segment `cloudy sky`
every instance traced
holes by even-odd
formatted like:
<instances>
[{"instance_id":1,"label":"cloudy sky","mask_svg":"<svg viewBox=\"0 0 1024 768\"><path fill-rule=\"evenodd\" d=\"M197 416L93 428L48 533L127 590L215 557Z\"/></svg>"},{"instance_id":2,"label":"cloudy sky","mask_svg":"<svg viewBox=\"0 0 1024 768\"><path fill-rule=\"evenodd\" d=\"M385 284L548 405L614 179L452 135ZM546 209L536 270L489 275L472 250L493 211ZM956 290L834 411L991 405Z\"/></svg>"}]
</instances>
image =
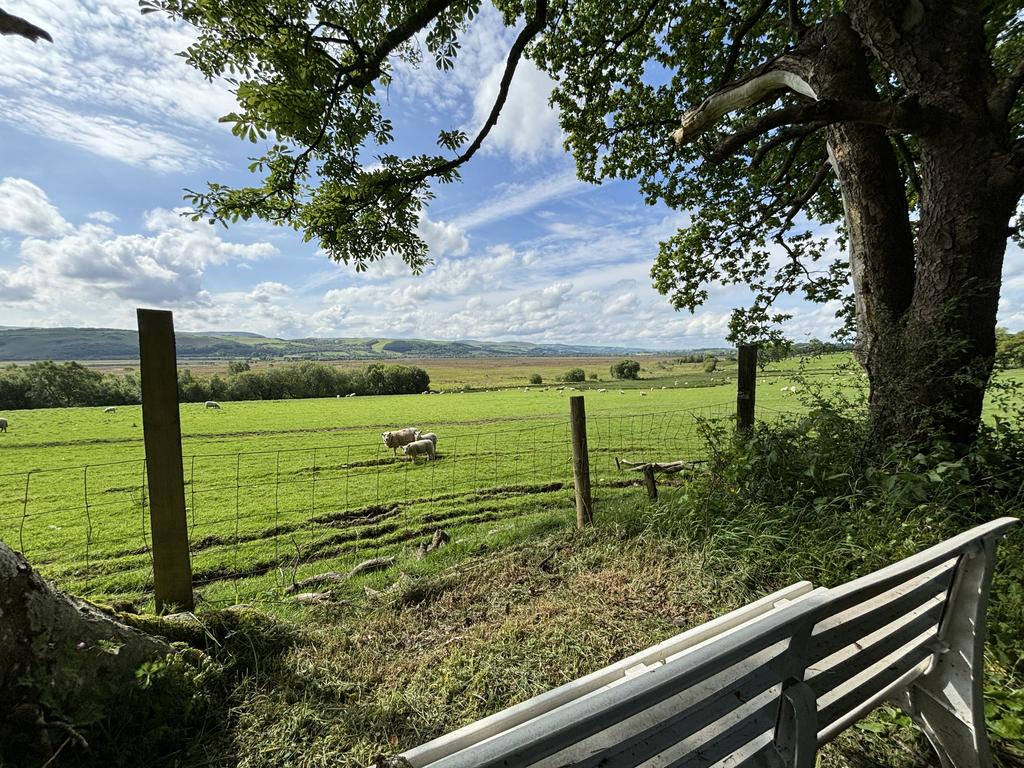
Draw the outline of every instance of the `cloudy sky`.
<instances>
[{"instance_id":1,"label":"cloudy sky","mask_svg":"<svg viewBox=\"0 0 1024 768\"><path fill-rule=\"evenodd\" d=\"M136 306L173 308L182 330L245 330L278 336L373 336L637 345L652 349L674 349L721 344L731 308L744 304L748 294L740 288L713 289L711 301L695 315L674 312L652 287L649 272L660 240L674 231L684 214L643 204L633 184L620 181L597 187L577 182L547 97L551 81L529 64L518 74L509 102L482 153L465 168L463 184L443 187L419 226L435 262L422 276L412 276L401 262L376 264L364 275L332 262L293 232L256 222L222 229L181 218L183 188L201 188L211 180L237 185L248 183L245 158L253 151L216 121L234 107L227 87L206 82L174 54L190 44L190 31L154 14L141 17L136 0L7 0L4 10L28 17L53 33L55 44L0 37L0 325L133 327ZM454 74L402 67L388 93L398 132L415 137L418 124L432 138L440 127L477 126L491 104L510 36L493 12L484 12L471 30ZM1008 254L1000 322L1015 330L1024 328L1024 256L1013 246ZM825 336L834 328L833 307L792 303L791 337Z\"/></svg>"}]
</instances>

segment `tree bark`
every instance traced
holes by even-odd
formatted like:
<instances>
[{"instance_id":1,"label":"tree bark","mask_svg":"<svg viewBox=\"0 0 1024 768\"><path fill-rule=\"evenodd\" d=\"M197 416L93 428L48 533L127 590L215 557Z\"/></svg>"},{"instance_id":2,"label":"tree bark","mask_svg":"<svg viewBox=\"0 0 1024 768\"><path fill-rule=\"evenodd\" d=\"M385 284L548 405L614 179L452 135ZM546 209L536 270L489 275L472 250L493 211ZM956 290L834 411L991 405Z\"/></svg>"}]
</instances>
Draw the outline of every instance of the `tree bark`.
<instances>
[{"instance_id":1,"label":"tree bark","mask_svg":"<svg viewBox=\"0 0 1024 768\"><path fill-rule=\"evenodd\" d=\"M144 662L162 658L172 650L168 643L118 622L87 603L60 593L40 577L21 555L0 542L0 729L0 765L41 765L60 749L70 759L86 744L78 729L110 716L117 707L123 706L139 685L136 673Z\"/></svg>"},{"instance_id":2,"label":"tree bark","mask_svg":"<svg viewBox=\"0 0 1024 768\"><path fill-rule=\"evenodd\" d=\"M871 417L873 434L885 444L897 439L918 442L939 436L965 445L973 440L980 424L984 394L992 369L995 347L994 335L1007 234L1020 193L1016 172L1009 167L1010 133L1005 116L992 116L987 101L996 84L983 33L983 21L975 6L936 2L921 14L908 13L906 5L882 0L866 0L853 6L852 24L879 60L891 67L912 99L927 113L935 116L919 133L921 190L911 286L899 288L910 299L904 311L879 316L882 342L865 364L871 381Z\"/></svg>"}]
</instances>

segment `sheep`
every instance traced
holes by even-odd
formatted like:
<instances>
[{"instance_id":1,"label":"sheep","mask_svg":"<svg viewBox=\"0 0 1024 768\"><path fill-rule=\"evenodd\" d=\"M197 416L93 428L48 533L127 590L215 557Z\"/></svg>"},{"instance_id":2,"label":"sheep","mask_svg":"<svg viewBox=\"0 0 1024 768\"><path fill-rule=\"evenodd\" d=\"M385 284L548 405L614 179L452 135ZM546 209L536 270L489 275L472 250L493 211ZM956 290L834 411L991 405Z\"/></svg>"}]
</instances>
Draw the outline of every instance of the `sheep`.
<instances>
[{"instance_id":1,"label":"sheep","mask_svg":"<svg viewBox=\"0 0 1024 768\"><path fill-rule=\"evenodd\" d=\"M8 420L5 418L0 418L0 432L7 432L8 424Z\"/></svg>"},{"instance_id":2,"label":"sheep","mask_svg":"<svg viewBox=\"0 0 1024 768\"><path fill-rule=\"evenodd\" d=\"M114 406L108 406L103 409L103 413L108 414L117 412L116 411L116 407Z\"/></svg>"},{"instance_id":3,"label":"sheep","mask_svg":"<svg viewBox=\"0 0 1024 768\"><path fill-rule=\"evenodd\" d=\"M385 445L393 449L393 455L397 455L397 448L402 447L417 440L419 434L419 430L411 427L382 433L382 439Z\"/></svg>"},{"instance_id":4,"label":"sheep","mask_svg":"<svg viewBox=\"0 0 1024 768\"><path fill-rule=\"evenodd\" d=\"M434 445L436 450L437 437L436 434L431 432L423 433L417 432L417 441L426 440L430 440Z\"/></svg>"},{"instance_id":5,"label":"sheep","mask_svg":"<svg viewBox=\"0 0 1024 768\"><path fill-rule=\"evenodd\" d=\"M415 456L426 455L430 461L435 459L435 449L434 442L429 439L421 439L406 444L402 446L403 454L412 457L415 462Z\"/></svg>"},{"instance_id":6,"label":"sheep","mask_svg":"<svg viewBox=\"0 0 1024 768\"><path fill-rule=\"evenodd\" d=\"M221 407L218 402L212 401L205 401L205 408L210 409L220 409Z\"/></svg>"}]
</instances>

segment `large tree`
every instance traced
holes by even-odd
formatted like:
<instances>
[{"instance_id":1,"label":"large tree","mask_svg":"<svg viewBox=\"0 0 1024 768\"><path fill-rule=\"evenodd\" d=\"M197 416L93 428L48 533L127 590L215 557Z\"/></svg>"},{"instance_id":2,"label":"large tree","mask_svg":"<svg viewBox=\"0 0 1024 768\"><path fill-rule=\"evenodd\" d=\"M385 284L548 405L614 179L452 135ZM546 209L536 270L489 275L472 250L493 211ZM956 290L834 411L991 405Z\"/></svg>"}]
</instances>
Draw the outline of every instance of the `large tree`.
<instances>
[{"instance_id":1,"label":"large tree","mask_svg":"<svg viewBox=\"0 0 1024 768\"><path fill-rule=\"evenodd\" d=\"M815 301L839 301L856 332L858 353L870 379L872 428L885 441L939 434L967 443L975 434L994 353L994 332L1004 251L1024 182L1024 144L1018 95L1024 80L1024 38L1019 3L1004 0L982 3L965 0L774 0L495 0L508 25L519 28L490 116L472 138L454 124L437 134L438 151L402 157L389 149L394 137L381 89L391 83L396 61L430 57L440 70L453 67L462 35L480 9L476 0L268 0L142 0L144 10L162 10L195 24L200 38L186 53L188 61L211 78L228 77L236 86L240 109L226 118L240 137L275 137L252 167L261 182L239 190L216 184L190 195L198 215L221 221L254 216L301 229L332 257L360 268L392 251L419 270L428 256L415 227L433 184L453 181L496 122L521 59L527 54L556 79L555 100L581 179L635 178L646 198L691 213L688 224L662 245L651 276L676 308L696 309L716 282L748 284L756 293L751 305L733 316L733 339L776 336L784 316L772 307L778 296L798 292Z\"/></svg>"}]
</instances>

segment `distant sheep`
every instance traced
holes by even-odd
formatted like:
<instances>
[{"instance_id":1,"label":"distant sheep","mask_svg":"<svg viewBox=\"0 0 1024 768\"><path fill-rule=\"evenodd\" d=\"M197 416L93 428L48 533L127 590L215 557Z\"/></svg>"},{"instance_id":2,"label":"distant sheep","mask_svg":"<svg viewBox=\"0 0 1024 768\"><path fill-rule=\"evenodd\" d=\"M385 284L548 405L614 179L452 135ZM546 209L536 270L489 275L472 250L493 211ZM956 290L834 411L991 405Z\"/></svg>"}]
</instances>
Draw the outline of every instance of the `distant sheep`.
<instances>
[{"instance_id":1,"label":"distant sheep","mask_svg":"<svg viewBox=\"0 0 1024 768\"><path fill-rule=\"evenodd\" d=\"M219 403L214 401L205 401L205 408L210 409L220 409L221 407Z\"/></svg>"},{"instance_id":2,"label":"distant sheep","mask_svg":"<svg viewBox=\"0 0 1024 768\"><path fill-rule=\"evenodd\" d=\"M7 432L8 424L8 420L5 418L0 418L0 432Z\"/></svg>"},{"instance_id":3,"label":"distant sheep","mask_svg":"<svg viewBox=\"0 0 1024 768\"><path fill-rule=\"evenodd\" d=\"M423 455L427 456L429 460L435 460L435 449L434 442L429 439L421 439L409 443L402 446L403 454L412 457L415 461L415 457Z\"/></svg>"},{"instance_id":4,"label":"distant sheep","mask_svg":"<svg viewBox=\"0 0 1024 768\"><path fill-rule=\"evenodd\" d=\"M436 448L437 441L437 437L435 433L430 432L426 433L417 433L417 441L426 440L430 440Z\"/></svg>"},{"instance_id":5,"label":"distant sheep","mask_svg":"<svg viewBox=\"0 0 1024 768\"><path fill-rule=\"evenodd\" d=\"M117 409L116 408L115 406L108 406L103 409L103 413L107 414L111 413L115 413Z\"/></svg>"},{"instance_id":6,"label":"distant sheep","mask_svg":"<svg viewBox=\"0 0 1024 768\"><path fill-rule=\"evenodd\" d=\"M607 392L607 389L603 388L596 390L599 392Z\"/></svg>"},{"instance_id":7,"label":"distant sheep","mask_svg":"<svg viewBox=\"0 0 1024 768\"><path fill-rule=\"evenodd\" d=\"M415 441L418 440L419 430L415 428L410 427L402 429L382 433L382 439L385 445L393 449L393 454L397 454L397 449Z\"/></svg>"}]
</instances>

